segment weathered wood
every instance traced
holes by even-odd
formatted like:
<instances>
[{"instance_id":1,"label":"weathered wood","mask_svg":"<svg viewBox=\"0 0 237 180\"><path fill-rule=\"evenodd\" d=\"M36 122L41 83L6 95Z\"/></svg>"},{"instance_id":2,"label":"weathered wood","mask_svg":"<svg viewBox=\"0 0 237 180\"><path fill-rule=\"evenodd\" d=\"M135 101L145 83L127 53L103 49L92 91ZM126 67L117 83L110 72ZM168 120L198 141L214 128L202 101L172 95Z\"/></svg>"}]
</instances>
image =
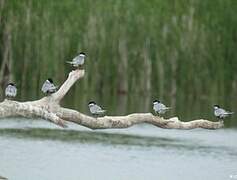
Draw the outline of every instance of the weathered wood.
<instances>
[{"instance_id":1,"label":"weathered wood","mask_svg":"<svg viewBox=\"0 0 237 180\"><path fill-rule=\"evenodd\" d=\"M93 129L123 128L127 128L136 124L146 123L151 124L158 127L168 129L192 129L197 128L212 129L216 129L221 128L225 125L222 121L214 122L202 119L195 120L187 122L182 122L176 117L168 119L164 119L160 117L154 115L150 113L136 113L125 116L107 116L96 118L89 116L72 109L64 108L60 106L60 102L70 89L76 81L83 77L85 73L84 70L79 70L79 69L69 73L69 75L67 79L59 89L57 92L51 95L35 101L21 102L16 101L6 100L0 103L0 118L13 117L21 116L26 118L39 117L54 123L62 127L66 127L65 121L73 122L80 125Z\"/></svg>"},{"instance_id":2,"label":"weathered wood","mask_svg":"<svg viewBox=\"0 0 237 180\"><path fill-rule=\"evenodd\" d=\"M54 113L49 111L43 107L32 105L29 103L23 103L15 101L5 100L1 103L0 104L0 118L13 117L17 117L19 116L28 118L39 117L52 122L62 127L66 127L66 126L63 120Z\"/></svg>"},{"instance_id":3,"label":"weathered wood","mask_svg":"<svg viewBox=\"0 0 237 180\"><path fill-rule=\"evenodd\" d=\"M0 176L0 180L7 180L7 178L6 177Z\"/></svg>"}]
</instances>

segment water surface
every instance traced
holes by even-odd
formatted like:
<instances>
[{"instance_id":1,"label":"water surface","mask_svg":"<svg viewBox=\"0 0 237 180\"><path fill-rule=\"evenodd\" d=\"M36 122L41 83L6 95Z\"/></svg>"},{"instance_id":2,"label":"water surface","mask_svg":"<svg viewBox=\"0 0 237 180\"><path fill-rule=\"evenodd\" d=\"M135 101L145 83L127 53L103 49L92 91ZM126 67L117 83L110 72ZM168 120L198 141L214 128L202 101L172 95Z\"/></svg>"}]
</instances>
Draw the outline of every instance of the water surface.
<instances>
[{"instance_id":1,"label":"water surface","mask_svg":"<svg viewBox=\"0 0 237 180\"><path fill-rule=\"evenodd\" d=\"M85 179L94 180L103 179L124 180L135 179L140 180L153 179L231 179L230 176L237 174L237 131L234 129L206 130L200 129L185 131L181 130L166 130L147 125L139 125L128 129L112 130L99 130L93 131L70 123L70 129L65 130L58 128L51 124L42 120L9 119L0 121L0 175L7 177L12 180L41 180L68 179L72 180Z\"/></svg>"}]
</instances>

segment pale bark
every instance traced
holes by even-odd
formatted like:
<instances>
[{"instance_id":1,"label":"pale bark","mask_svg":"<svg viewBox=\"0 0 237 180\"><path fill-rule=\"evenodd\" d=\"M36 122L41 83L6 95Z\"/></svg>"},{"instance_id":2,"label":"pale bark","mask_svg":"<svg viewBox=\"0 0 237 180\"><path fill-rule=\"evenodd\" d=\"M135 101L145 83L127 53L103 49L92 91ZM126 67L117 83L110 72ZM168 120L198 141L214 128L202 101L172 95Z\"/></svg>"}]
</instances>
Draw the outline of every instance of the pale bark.
<instances>
[{"instance_id":1,"label":"pale bark","mask_svg":"<svg viewBox=\"0 0 237 180\"><path fill-rule=\"evenodd\" d=\"M6 177L0 176L0 180L7 180L7 178Z\"/></svg>"},{"instance_id":2,"label":"pale bark","mask_svg":"<svg viewBox=\"0 0 237 180\"><path fill-rule=\"evenodd\" d=\"M136 124L147 123L161 128L172 129L192 129L196 128L213 129L217 129L223 127L223 122L212 122L207 120L201 119L185 122L180 121L177 117L175 117L168 119L164 119L160 117L152 115L151 113L136 113L125 116L107 116L96 118L89 116L72 109L64 108L59 105L60 101L66 94L77 80L83 77L85 73L84 70L75 70L70 73L67 79L57 92L51 95L35 101L21 102L16 101L6 100L0 103L0 118L13 117L19 116L28 118L37 117L42 118L49 121L54 123L62 127L66 127L65 123L66 121L73 122L80 125L93 129L121 128L127 128Z\"/></svg>"}]
</instances>

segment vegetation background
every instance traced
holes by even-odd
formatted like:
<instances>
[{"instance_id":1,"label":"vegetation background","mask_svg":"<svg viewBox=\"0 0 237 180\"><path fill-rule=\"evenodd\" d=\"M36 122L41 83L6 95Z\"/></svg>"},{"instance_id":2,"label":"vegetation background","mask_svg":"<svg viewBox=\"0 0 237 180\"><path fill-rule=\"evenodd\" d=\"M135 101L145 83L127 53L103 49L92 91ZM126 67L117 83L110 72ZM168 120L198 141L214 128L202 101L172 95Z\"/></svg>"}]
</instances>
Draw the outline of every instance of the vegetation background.
<instances>
[{"instance_id":1,"label":"vegetation background","mask_svg":"<svg viewBox=\"0 0 237 180\"><path fill-rule=\"evenodd\" d=\"M166 116L179 115L182 119L207 118L213 118L212 105L218 104L234 111L237 109L237 50L237 0L215 0L211 1L195 0L181 0L177 1L169 0L115 0L57 0L53 1L43 0L0 0L0 82L3 89L8 81L14 81L19 89L17 99L22 101L36 99L43 96L40 90L42 84L47 77L52 77L57 85L61 85L72 68L64 62L70 60L81 51L87 53L86 70L86 77L75 85L65 100L64 104L87 113L87 102L93 99L106 108L109 114L124 114L132 112L143 112L152 111L152 100L157 98L166 104L173 107L172 112ZM237 125L234 119L227 122L227 126ZM3 99L3 90L1 94Z\"/></svg>"}]
</instances>

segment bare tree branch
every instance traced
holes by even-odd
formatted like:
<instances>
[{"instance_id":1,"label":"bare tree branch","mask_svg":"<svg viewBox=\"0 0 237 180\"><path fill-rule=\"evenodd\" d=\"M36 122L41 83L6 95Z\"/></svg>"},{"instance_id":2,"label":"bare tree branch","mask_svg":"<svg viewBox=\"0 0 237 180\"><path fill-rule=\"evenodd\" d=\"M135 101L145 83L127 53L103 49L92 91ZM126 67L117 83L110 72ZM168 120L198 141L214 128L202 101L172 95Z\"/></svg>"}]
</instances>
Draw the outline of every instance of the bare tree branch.
<instances>
[{"instance_id":1,"label":"bare tree branch","mask_svg":"<svg viewBox=\"0 0 237 180\"><path fill-rule=\"evenodd\" d=\"M50 121L62 127L66 127L64 121L68 121L93 129L123 128L127 128L132 126L136 124L146 123L151 124L157 127L168 129L192 129L196 128L211 129L216 129L224 127L223 121L215 122L210 121L202 119L195 120L187 122L183 122L178 119L178 117L174 117L169 119L164 119L160 117L154 115L150 113L137 113L131 114L124 116L108 116L96 118L86 115L75 110L61 107L59 103L66 94L77 80L83 77L85 73L84 70L80 70L78 69L70 73L67 79L60 88L57 92L51 95L35 101L21 102L6 100L0 103L0 118L13 117L20 116L28 118L35 117L39 117Z\"/></svg>"},{"instance_id":2,"label":"bare tree branch","mask_svg":"<svg viewBox=\"0 0 237 180\"><path fill-rule=\"evenodd\" d=\"M17 117L19 116L28 118L39 117L49 121L53 123L62 127L67 127L64 121L55 114L55 113L47 111L46 109L36 106L32 105L28 103L23 103L15 101L6 100L1 103L0 104L0 118L13 117Z\"/></svg>"},{"instance_id":3,"label":"bare tree branch","mask_svg":"<svg viewBox=\"0 0 237 180\"><path fill-rule=\"evenodd\" d=\"M201 119L195 120L188 122L184 122L180 121L177 117L175 117L168 119L164 119L160 117L154 115L150 113L136 113L125 116L107 116L98 118L94 118L83 114L75 110L73 110L65 108L60 108L57 115L61 118L67 121L70 121L83 126L87 127L91 129L97 129L120 128L127 128L132 126L136 124L146 123L151 124L158 127L168 129L192 129L196 128L213 129L217 129L223 127L223 122L212 122L207 120Z\"/></svg>"},{"instance_id":4,"label":"bare tree branch","mask_svg":"<svg viewBox=\"0 0 237 180\"><path fill-rule=\"evenodd\" d=\"M70 72L68 77L67 79L56 93L55 93L51 96L56 100L54 101L60 102L60 100L64 97L71 87L76 81L84 76L85 72L86 71L82 70L77 69L77 70Z\"/></svg>"}]
</instances>

